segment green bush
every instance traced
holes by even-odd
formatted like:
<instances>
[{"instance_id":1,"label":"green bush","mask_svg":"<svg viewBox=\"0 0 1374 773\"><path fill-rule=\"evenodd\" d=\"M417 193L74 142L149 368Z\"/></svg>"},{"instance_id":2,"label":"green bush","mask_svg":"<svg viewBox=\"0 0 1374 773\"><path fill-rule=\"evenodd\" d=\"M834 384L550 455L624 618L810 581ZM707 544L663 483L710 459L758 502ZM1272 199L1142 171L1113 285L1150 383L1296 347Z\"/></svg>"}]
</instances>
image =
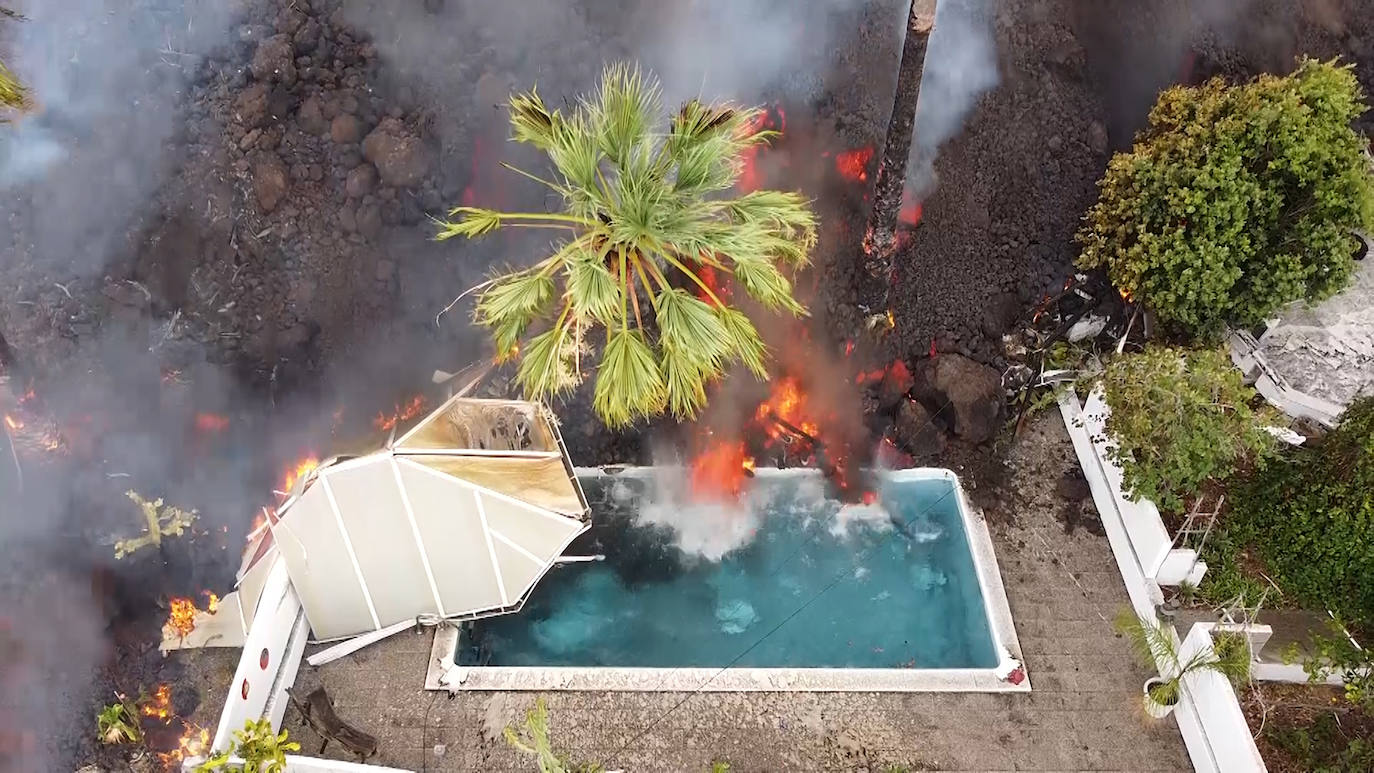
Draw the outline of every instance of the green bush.
<instances>
[{"instance_id":1,"label":"green bush","mask_svg":"<svg viewBox=\"0 0 1374 773\"><path fill-rule=\"evenodd\" d=\"M1294 727L1275 724L1265 730L1264 736L1277 748L1291 757L1293 762L1314 773L1349 773L1374 770L1374 739L1350 738L1335 714L1320 714L1308 727Z\"/></svg>"},{"instance_id":2,"label":"green bush","mask_svg":"<svg viewBox=\"0 0 1374 773\"><path fill-rule=\"evenodd\" d=\"M1111 412L1106 422L1106 432L1117 443L1111 458L1123 467L1124 488L1131 497L1151 499L1162 511L1181 511L1185 498L1199 491L1206 482L1228 478L1241 463L1260 460L1274 441L1262 428L1261 417L1248 406L1255 395L1222 351L1153 346L1138 354L1115 357L1105 368L1100 380Z\"/></svg>"},{"instance_id":3,"label":"green bush","mask_svg":"<svg viewBox=\"0 0 1374 773\"><path fill-rule=\"evenodd\" d=\"M1352 404L1338 427L1314 449L1297 448L1281 463L1272 464L1240 491L1237 512L1246 521L1261 556L1284 593L1313 608L1333 610L1359 628L1374 628L1374 397L1363 398Z\"/></svg>"},{"instance_id":4,"label":"green bush","mask_svg":"<svg viewBox=\"0 0 1374 773\"><path fill-rule=\"evenodd\" d=\"M1090 209L1078 239L1084 248L1078 262L1085 269L1105 267L1116 287L1150 306L1163 322L1200 335L1216 334L1226 324L1254 327L1290 301L1319 301L1347 285L1353 268L1353 228L1374 224L1374 182L1362 151L1366 143L1350 125L1367 107L1351 69L1306 59L1286 78L1267 75L1245 85L1228 86L1217 78L1197 88L1174 87L1162 93L1133 149L1113 157L1100 186L1100 201Z\"/></svg>"}]
</instances>

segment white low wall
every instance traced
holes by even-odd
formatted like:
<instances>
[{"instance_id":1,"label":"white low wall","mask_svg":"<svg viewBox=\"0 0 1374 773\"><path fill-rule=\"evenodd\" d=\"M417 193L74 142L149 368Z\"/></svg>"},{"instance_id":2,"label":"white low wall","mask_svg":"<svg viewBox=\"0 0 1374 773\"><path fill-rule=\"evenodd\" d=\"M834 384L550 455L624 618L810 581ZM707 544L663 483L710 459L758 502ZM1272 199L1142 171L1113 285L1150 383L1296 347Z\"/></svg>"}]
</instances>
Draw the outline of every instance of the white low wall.
<instances>
[{"instance_id":1,"label":"white low wall","mask_svg":"<svg viewBox=\"0 0 1374 773\"><path fill-rule=\"evenodd\" d=\"M286 755L285 771L292 772L307 773L412 773L406 769L393 768L338 760L291 755ZM203 761L203 758L187 759L187 765L184 769L191 770ZM230 765L243 765L243 759L233 755L228 761Z\"/></svg>"},{"instance_id":2,"label":"white low wall","mask_svg":"<svg viewBox=\"0 0 1374 773\"><path fill-rule=\"evenodd\" d=\"M273 729L279 729L288 703L284 691L294 683L308 636L309 627L299 599L291 583L283 560L274 556L275 565L270 570L227 697L214 738L212 749L222 751L231 745L234 730L241 730L247 720L270 718Z\"/></svg>"},{"instance_id":3,"label":"white low wall","mask_svg":"<svg viewBox=\"0 0 1374 773\"><path fill-rule=\"evenodd\" d=\"M1125 499L1120 490L1121 470L1107 457L1103 425L1107 411L1098 394L1094 417L1088 417L1071 388L1060 391L1059 408L1090 489L1135 614L1145 620L1156 620L1156 607L1163 599L1156 578L1170 551L1160 552L1159 532L1167 534L1152 504L1147 509ZM1181 698L1174 715L1195 770L1204 773L1262 773L1266 771L1230 684L1222 676L1209 673L1185 676ZM1210 647L1209 625L1196 625L1180 648L1186 657L1202 646ZM1151 514L1158 527L1143 520ZM1201 628L1206 641L1195 637Z\"/></svg>"},{"instance_id":4,"label":"white low wall","mask_svg":"<svg viewBox=\"0 0 1374 773\"><path fill-rule=\"evenodd\" d=\"M1092 444L1092 454L1107 483L1116 507L1125 526L1132 548L1145 575L1161 585L1176 585L1185 580L1196 585L1206 571L1205 563L1199 561L1194 550L1186 548L1175 549L1155 503L1145 499L1130 499L1125 495L1122 469L1110 459L1116 444L1108 437L1105 427L1110 412L1100 388L1090 393L1078 416Z\"/></svg>"}]
</instances>

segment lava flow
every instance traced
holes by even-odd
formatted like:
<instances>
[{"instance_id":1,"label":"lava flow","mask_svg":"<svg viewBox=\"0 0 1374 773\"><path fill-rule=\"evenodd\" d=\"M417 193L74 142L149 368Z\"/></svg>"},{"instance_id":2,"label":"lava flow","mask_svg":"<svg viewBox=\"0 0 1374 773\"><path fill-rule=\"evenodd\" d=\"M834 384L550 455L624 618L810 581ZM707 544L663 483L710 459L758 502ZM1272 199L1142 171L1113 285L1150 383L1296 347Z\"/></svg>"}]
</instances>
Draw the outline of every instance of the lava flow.
<instances>
[{"instance_id":1,"label":"lava flow","mask_svg":"<svg viewBox=\"0 0 1374 773\"><path fill-rule=\"evenodd\" d=\"M764 145L754 145L745 149L741 155L741 170L735 186L741 191L746 193L756 191L762 187L763 179L758 167L759 157ZM750 136L762 131L772 131L781 134L786 130L786 115L781 105L774 105L759 113L757 118L744 127L744 136Z\"/></svg>"},{"instance_id":2,"label":"lava flow","mask_svg":"<svg viewBox=\"0 0 1374 773\"><path fill-rule=\"evenodd\" d=\"M695 496L706 499L737 499L743 491L745 480L753 475L754 460L749 456L744 441L709 442L706 449L692 460L690 474L691 490Z\"/></svg>"}]
</instances>

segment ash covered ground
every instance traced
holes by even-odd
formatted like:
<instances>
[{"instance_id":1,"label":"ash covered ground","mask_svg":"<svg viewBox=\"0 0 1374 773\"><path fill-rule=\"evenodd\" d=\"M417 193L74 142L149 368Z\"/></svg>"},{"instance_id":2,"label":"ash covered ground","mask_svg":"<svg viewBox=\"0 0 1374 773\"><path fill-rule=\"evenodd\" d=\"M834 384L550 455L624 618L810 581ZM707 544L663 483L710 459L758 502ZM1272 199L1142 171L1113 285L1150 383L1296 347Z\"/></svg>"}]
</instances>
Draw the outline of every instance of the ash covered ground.
<instances>
[{"instance_id":1,"label":"ash covered ground","mask_svg":"<svg viewBox=\"0 0 1374 773\"><path fill-rule=\"evenodd\" d=\"M35 108L0 133L0 335L5 343L6 408L28 419L14 439L15 470L0 454L0 695L0 765L58 770L97 757L91 726L96 704L179 676L154 646L166 596L228 586L242 535L286 464L332 437L351 433L426 384L431 372L488 356L462 304L436 322L436 314L497 264L524 264L546 246L537 239L500 236L476 243L434 243L428 217L458 203L541 207L538 191L499 168L501 159L532 166L537 160L507 141L502 102L512 90L536 84L553 101L587 90L607 60L636 58L663 76L668 103L697 93L786 106L792 140L761 162L770 180L814 194L827 228L809 288L817 342L842 340L864 193L831 174L834 153L880 145L894 84L903 6L898 0L728 3L538 2L496 11L473 2L353 0L35 0L12 4L29 19L0 25L0 51L34 90ZM1125 146L1160 87L1178 79L1284 69L1298 52L1349 58L1368 89L1374 86L1374 1L1142 2L1108 12L1089 0L953 2L974 37L985 28L995 73L975 62L943 65L944 90L921 106L927 126L947 126L920 227L900 257L893 330L883 358L914 362L935 350L1001 366L1000 335L1070 272L1072 235L1111 149ZM139 526L126 488L200 510L206 537L173 555L115 563L110 542ZM577 464L649 460L650 429L610 434L577 398L563 409L565 434ZM203 698L187 685L173 695L179 715ZM51 448L40 428L54 427L61 444Z\"/></svg>"}]
</instances>

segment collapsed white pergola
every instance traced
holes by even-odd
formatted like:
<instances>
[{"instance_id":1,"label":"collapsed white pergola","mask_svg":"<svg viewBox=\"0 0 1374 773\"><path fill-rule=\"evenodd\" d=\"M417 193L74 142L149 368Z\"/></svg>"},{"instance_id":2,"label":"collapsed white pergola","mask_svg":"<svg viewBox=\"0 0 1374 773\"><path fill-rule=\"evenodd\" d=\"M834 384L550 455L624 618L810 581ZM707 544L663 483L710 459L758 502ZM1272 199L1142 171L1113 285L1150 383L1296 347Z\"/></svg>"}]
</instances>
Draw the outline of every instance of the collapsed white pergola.
<instances>
[{"instance_id":1,"label":"collapsed white pergola","mask_svg":"<svg viewBox=\"0 0 1374 773\"><path fill-rule=\"evenodd\" d=\"M474 399L455 395L398 437L394 431L381 448L365 454L333 456L303 478L248 546L238 580L236 605L245 627L251 626L257 597L274 560L283 560L317 642L381 631L419 620L465 620L519 610L532 588L576 537L589 528L589 511L550 412L542 405L523 401Z\"/></svg>"}]
</instances>

